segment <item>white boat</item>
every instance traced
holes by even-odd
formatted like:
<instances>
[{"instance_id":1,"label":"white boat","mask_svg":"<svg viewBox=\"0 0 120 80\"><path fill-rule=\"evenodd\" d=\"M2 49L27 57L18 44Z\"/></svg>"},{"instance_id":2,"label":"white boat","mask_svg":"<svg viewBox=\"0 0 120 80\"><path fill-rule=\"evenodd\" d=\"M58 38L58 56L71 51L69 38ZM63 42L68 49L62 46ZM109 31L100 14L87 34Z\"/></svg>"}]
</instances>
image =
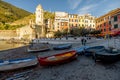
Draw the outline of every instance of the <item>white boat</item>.
<instances>
[{"instance_id":1,"label":"white boat","mask_svg":"<svg viewBox=\"0 0 120 80\"><path fill-rule=\"evenodd\" d=\"M45 47L43 48L27 48L27 52L39 52L46 51L50 50L49 47Z\"/></svg>"},{"instance_id":2,"label":"white boat","mask_svg":"<svg viewBox=\"0 0 120 80\"><path fill-rule=\"evenodd\" d=\"M31 47L31 45L27 48L27 52L39 52L46 51L50 50L49 46L45 44L40 44L42 45L37 44L33 44Z\"/></svg>"},{"instance_id":3,"label":"white boat","mask_svg":"<svg viewBox=\"0 0 120 80\"><path fill-rule=\"evenodd\" d=\"M15 69L27 67L34 66L38 64L38 61L36 57L30 57L28 58L23 58L11 60L4 60L6 61L1 60L0 63L0 71L14 70Z\"/></svg>"}]
</instances>

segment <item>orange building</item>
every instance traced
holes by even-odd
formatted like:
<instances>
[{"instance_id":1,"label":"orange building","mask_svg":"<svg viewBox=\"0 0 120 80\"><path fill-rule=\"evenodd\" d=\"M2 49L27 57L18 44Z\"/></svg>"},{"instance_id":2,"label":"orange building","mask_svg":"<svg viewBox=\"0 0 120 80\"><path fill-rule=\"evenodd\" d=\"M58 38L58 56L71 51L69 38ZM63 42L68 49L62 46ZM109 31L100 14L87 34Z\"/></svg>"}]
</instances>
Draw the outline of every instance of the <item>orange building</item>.
<instances>
[{"instance_id":1,"label":"orange building","mask_svg":"<svg viewBox=\"0 0 120 80\"><path fill-rule=\"evenodd\" d=\"M54 31L59 31L57 30L61 31L65 29L68 29L69 25L68 27L69 20L68 17L68 13L64 12L55 12L55 16L54 27Z\"/></svg>"},{"instance_id":2,"label":"orange building","mask_svg":"<svg viewBox=\"0 0 120 80\"><path fill-rule=\"evenodd\" d=\"M111 22L112 16L114 16L116 14L120 13L120 8L116 8L118 9L113 10L102 16L96 19L96 28L97 30L101 30L102 31L101 36L104 36L110 34L111 36L112 32L112 28L113 30L114 28L112 24L114 23Z\"/></svg>"}]
</instances>

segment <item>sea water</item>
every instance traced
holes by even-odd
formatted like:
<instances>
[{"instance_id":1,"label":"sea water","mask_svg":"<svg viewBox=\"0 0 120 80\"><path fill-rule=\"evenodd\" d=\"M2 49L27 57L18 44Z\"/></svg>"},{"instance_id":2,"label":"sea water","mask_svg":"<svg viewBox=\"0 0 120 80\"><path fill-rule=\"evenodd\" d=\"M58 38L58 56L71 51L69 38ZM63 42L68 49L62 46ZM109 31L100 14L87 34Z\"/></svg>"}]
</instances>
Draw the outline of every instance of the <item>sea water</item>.
<instances>
[{"instance_id":1,"label":"sea water","mask_svg":"<svg viewBox=\"0 0 120 80\"><path fill-rule=\"evenodd\" d=\"M5 50L11 49L23 46L26 44L20 44L12 43L8 43L5 41L0 41L0 51Z\"/></svg>"}]
</instances>

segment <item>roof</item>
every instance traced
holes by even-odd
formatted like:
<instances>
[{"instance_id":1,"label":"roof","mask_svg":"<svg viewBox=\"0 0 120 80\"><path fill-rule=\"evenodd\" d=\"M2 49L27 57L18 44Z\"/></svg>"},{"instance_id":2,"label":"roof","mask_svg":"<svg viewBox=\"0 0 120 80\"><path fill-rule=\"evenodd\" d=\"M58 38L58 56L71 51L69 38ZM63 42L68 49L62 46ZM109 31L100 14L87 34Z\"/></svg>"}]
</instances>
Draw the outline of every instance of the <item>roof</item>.
<instances>
[{"instance_id":1,"label":"roof","mask_svg":"<svg viewBox=\"0 0 120 80\"><path fill-rule=\"evenodd\" d=\"M40 4L36 7L42 9L42 6Z\"/></svg>"}]
</instances>

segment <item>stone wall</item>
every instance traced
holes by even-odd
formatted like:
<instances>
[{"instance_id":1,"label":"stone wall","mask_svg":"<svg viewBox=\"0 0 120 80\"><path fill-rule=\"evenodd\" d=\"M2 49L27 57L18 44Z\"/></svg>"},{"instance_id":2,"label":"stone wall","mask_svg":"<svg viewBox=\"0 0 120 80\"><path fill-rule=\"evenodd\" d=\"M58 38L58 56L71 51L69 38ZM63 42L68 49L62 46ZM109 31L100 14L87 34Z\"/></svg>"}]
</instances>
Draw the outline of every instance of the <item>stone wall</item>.
<instances>
[{"instance_id":1,"label":"stone wall","mask_svg":"<svg viewBox=\"0 0 120 80\"><path fill-rule=\"evenodd\" d=\"M0 30L0 39L9 39L14 38L18 38L16 30Z\"/></svg>"},{"instance_id":2,"label":"stone wall","mask_svg":"<svg viewBox=\"0 0 120 80\"><path fill-rule=\"evenodd\" d=\"M25 26L21 28L19 28L15 30L0 30L0 39L12 39L10 38L19 39L29 39L30 40L35 38L35 34L32 28L28 25L26 26Z\"/></svg>"}]
</instances>

